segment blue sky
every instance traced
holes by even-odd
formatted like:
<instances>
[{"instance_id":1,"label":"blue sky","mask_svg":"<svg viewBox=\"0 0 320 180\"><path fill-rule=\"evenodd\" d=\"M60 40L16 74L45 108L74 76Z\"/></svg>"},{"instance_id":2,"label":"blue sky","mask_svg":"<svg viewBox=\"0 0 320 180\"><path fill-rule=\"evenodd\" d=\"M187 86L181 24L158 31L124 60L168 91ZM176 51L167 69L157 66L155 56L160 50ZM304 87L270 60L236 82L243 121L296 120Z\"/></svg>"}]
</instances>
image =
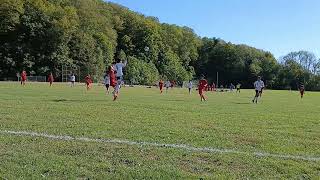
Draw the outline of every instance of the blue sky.
<instances>
[{"instance_id":1,"label":"blue sky","mask_svg":"<svg viewBox=\"0 0 320 180\"><path fill-rule=\"evenodd\" d=\"M286 54L292 51L305 50L311 51L320 57L320 0L111 0L111 1L125 6L134 11L139 12L148 16L155 16L162 22L184 26L188 26L194 29L197 34L201 36L222 38L227 41L238 44L245 44L272 52L277 58Z\"/></svg>"}]
</instances>

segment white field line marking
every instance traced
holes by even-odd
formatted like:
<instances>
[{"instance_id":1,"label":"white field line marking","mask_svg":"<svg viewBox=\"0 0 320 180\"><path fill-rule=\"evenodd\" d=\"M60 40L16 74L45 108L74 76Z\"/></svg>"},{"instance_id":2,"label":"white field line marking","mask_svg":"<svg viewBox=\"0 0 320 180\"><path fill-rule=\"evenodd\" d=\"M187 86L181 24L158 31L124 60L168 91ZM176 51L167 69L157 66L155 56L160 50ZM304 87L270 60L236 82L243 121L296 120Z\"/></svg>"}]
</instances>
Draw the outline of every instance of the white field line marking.
<instances>
[{"instance_id":1,"label":"white field line marking","mask_svg":"<svg viewBox=\"0 0 320 180\"><path fill-rule=\"evenodd\" d=\"M0 133L20 136L24 136L41 137L51 139L69 141L82 141L86 142L107 143L121 144L130 145L145 146L160 147L178 149L186 150L196 152L218 153L225 154L239 154L251 156L265 157L269 157L283 159L299 160L312 161L320 161L320 157L302 156L279 154L275 154L264 152L250 152L240 151L232 149L221 149L209 147L193 147L188 145L180 144L169 144L149 142L141 142L125 140L111 139L97 139L85 137L78 137L55 135L51 135L44 133L30 132L22 131L18 131L0 130Z\"/></svg>"}]
</instances>

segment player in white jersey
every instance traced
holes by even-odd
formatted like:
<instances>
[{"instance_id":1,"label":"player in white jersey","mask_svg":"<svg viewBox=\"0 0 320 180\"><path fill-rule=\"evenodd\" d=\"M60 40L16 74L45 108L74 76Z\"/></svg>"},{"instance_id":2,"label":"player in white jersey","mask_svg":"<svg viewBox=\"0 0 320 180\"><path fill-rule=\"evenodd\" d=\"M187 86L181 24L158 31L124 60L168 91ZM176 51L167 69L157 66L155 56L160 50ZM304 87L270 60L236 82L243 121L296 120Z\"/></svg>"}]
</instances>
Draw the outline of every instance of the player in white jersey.
<instances>
[{"instance_id":1,"label":"player in white jersey","mask_svg":"<svg viewBox=\"0 0 320 180\"><path fill-rule=\"evenodd\" d=\"M171 85L170 81L168 79L165 84L166 89L166 93L167 93L169 88Z\"/></svg>"},{"instance_id":2,"label":"player in white jersey","mask_svg":"<svg viewBox=\"0 0 320 180\"><path fill-rule=\"evenodd\" d=\"M117 83L115 89L113 93L114 97L114 101L116 100L119 94L119 91L122 83L123 77L123 68L126 66L127 62L126 60L124 63L123 63L119 58L117 62L114 66L116 71L116 75Z\"/></svg>"},{"instance_id":3,"label":"player in white jersey","mask_svg":"<svg viewBox=\"0 0 320 180\"><path fill-rule=\"evenodd\" d=\"M74 87L75 85L76 78L74 74L73 73L70 77L71 87Z\"/></svg>"},{"instance_id":4,"label":"player in white jersey","mask_svg":"<svg viewBox=\"0 0 320 180\"><path fill-rule=\"evenodd\" d=\"M190 93L191 95L191 92L193 85L192 81L190 80L188 84L189 95Z\"/></svg>"},{"instance_id":5,"label":"player in white jersey","mask_svg":"<svg viewBox=\"0 0 320 180\"><path fill-rule=\"evenodd\" d=\"M252 100L253 104L254 102L257 103L258 99L262 92L262 90L265 86L263 81L262 81L260 76L259 75L257 81L254 82L254 86L256 94L255 95L254 99Z\"/></svg>"}]
</instances>

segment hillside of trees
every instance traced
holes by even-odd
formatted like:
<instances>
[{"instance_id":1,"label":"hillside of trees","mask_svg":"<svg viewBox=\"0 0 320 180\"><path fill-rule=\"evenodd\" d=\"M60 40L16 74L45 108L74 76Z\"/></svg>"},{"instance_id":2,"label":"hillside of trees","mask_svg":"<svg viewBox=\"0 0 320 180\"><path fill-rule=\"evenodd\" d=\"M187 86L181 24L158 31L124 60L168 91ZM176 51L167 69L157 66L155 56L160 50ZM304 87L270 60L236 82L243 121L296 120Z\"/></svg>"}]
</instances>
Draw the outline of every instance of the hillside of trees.
<instances>
[{"instance_id":1,"label":"hillside of trees","mask_svg":"<svg viewBox=\"0 0 320 180\"><path fill-rule=\"evenodd\" d=\"M191 28L161 23L154 17L147 17L119 5L99 0L0 0L0 79L4 80L16 77L16 73L24 69L30 74L39 75L46 75L52 71L58 80L61 75L61 67L66 65L81 67L82 72L90 73L97 79L101 77L107 66L117 58L128 60L128 67L126 68L125 79L135 84L154 84L160 78L174 80L181 83L190 79L195 79L203 73L211 82L216 80L216 72L219 72L219 80L223 85L240 82L245 87L251 87L257 75L261 75L269 88L282 89L291 87L295 89L298 83L303 82L308 90L320 90L320 66L319 59L309 52L302 51L290 53L277 61L271 53L244 45L236 45L217 38L200 38Z\"/></svg>"}]
</instances>

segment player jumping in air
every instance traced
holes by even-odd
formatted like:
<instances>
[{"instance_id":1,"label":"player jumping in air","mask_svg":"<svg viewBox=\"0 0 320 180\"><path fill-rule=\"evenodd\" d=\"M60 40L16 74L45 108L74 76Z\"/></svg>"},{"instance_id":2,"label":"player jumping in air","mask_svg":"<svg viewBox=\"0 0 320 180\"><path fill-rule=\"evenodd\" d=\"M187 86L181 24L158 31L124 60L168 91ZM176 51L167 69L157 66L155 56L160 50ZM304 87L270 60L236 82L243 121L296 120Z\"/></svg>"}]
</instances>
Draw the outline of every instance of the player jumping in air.
<instances>
[{"instance_id":1,"label":"player jumping in air","mask_svg":"<svg viewBox=\"0 0 320 180\"><path fill-rule=\"evenodd\" d=\"M114 101L118 98L120 89L122 83L123 77L123 68L126 66L127 62L126 60L123 64L122 62L119 58L116 64L115 63L116 76L117 82L114 92L113 91L114 99L113 99Z\"/></svg>"},{"instance_id":2,"label":"player jumping in air","mask_svg":"<svg viewBox=\"0 0 320 180\"><path fill-rule=\"evenodd\" d=\"M191 79L188 84L189 95L190 93L191 95L191 91L193 86Z\"/></svg>"},{"instance_id":3,"label":"player jumping in air","mask_svg":"<svg viewBox=\"0 0 320 180\"><path fill-rule=\"evenodd\" d=\"M106 88L106 93L109 94L110 80L110 75L109 71L106 71L106 73L104 77L104 84Z\"/></svg>"},{"instance_id":4,"label":"player jumping in air","mask_svg":"<svg viewBox=\"0 0 320 180\"><path fill-rule=\"evenodd\" d=\"M161 95L163 92L163 86L164 84L162 80L159 81L159 87Z\"/></svg>"},{"instance_id":5,"label":"player jumping in air","mask_svg":"<svg viewBox=\"0 0 320 180\"><path fill-rule=\"evenodd\" d=\"M50 85L50 88L52 86L54 79L54 78L52 73L50 73L48 77L48 81Z\"/></svg>"},{"instance_id":6,"label":"player jumping in air","mask_svg":"<svg viewBox=\"0 0 320 180\"><path fill-rule=\"evenodd\" d=\"M208 83L204 76L202 76L201 80L199 82L198 89L200 97L201 97L201 101L205 101L207 100L204 95L204 89L205 91L207 84L208 86Z\"/></svg>"},{"instance_id":7,"label":"player jumping in air","mask_svg":"<svg viewBox=\"0 0 320 180\"><path fill-rule=\"evenodd\" d=\"M300 84L299 91L300 91L301 99L303 98L305 92L305 88L303 84Z\"/></svg>"},{"instance_id":8,"label":"player jumping in air","mask_svg":"<svg viewBox=\"0 0 320 180\"><path fill-rule=\"evenodd\" d=\"M87 90L90 90L92 86L92 79L89 73L85 78L85 82Z\"/></svg>"},{"instance_id":9,"label":"player jumping in air","mask_svg":"<svg viewBox=\"0 0 320 180\"><path fill-rule=\"evenodd\" d=\"M265 86L264 87L264 82L262 81L260 76L259 75L257 81L254 82L255 94L255 96L253 100L252 99L253 104L254 102L257 103L258 101L259 96L261 97L262 90Z\"/></svg>"},{"instance_id":10,"label":"player jumping in air","mask_svg":"<svg viewBox=\"0 0 320 180\"><path fill-rule=\"evenodd\" d=\"M25 86L25 83L27 79L27 74L25 70L23 70L21 74L21 85Z\"/></svg>"}]
</instances>

